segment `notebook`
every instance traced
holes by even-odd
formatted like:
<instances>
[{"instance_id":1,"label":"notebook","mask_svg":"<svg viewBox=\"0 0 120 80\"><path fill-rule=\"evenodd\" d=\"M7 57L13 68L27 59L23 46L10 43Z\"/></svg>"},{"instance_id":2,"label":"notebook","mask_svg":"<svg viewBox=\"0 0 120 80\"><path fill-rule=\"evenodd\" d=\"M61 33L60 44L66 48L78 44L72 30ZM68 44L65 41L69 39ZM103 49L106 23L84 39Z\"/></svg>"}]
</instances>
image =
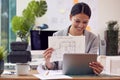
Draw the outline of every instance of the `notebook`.
<instances>
[{"instance_id":1,"label":"notebook","mask_svg":"<svg viewBox=\"0 0 120 80\"><path fill-rule=\"evenodd\" d=\"M89 67L89 63L95 61L97 61L97 54L90 54L86 53L82 54L81 53L77 54L79 53L75 54L65 53L63 57L63 74L68 75L93 75L94 73L92 69L92 68Z\"/></svg>"}]
</instances>

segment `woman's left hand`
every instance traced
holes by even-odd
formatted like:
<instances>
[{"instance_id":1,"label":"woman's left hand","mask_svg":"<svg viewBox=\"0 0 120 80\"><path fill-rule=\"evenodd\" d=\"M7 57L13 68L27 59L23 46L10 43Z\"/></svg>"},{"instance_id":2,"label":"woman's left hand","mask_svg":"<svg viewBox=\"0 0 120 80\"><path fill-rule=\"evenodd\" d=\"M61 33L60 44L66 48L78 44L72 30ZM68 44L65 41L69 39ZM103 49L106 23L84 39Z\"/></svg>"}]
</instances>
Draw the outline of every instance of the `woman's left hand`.
<instances>
[{"instance_id":1,"label":"woman's left hand","mask_svg":"<svg viewBox=\"0 0 120 80\"><path fill-rule=\"evenodd\" d=\"M103 65L100 64L102 63L96 62L92 62L89 64L89 68L90 67L93 69L94 73L98 75L99 74L103 71Z\"/></svg>"}]
</instances>

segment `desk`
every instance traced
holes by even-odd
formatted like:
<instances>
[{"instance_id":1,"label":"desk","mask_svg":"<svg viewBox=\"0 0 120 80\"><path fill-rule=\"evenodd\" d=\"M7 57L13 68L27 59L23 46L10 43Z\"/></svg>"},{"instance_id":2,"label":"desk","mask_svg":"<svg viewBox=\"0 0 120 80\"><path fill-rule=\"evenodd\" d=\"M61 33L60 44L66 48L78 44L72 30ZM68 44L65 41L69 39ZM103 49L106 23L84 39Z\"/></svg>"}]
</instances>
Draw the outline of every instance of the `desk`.
<instances>
[{"instance_id":1,"label":"desk","mask_svg":"<svg viewBox=\"0 0 120 80\"><path fill-rule=\"evenodd\" d=\"M116 77L110 76L112 77L102 76L80 76L82 77L78 76L80 77L73 77L73 79L77 80L75 79L80 80L120 80L120 77Z\"/></svg>"},{"instance_id":2,"label":"desk","mask_svg":"<svg viewBox=\"0 0 120 80\"><path fill-rule=\"evenodd\" d=\"M40 79L32 75L32 74L36 74L37 72L38 71L31 70L29 75L28 76L24 76L10 75L1 75L0 80L40 80ZM114 77L100 76L75 76L77 77L73 77L73 79L70 80L75 80L77 79L78 80L120 80L120 76L118 77ZM65 80L65 79L57 79L58 80ZM69 80L71 79L66 79L67 80Z\"/></svg>"},{"instance_id":3,"label":"desk","mask_svg":"<svg viewBox=\"0 0 120 80\"><path fill-rule=\"evenodd\" d=\"M14 74L12 75L8 75L4 74L3 76L3 73L0 77L0 80L40 80L40 79L32 75L32 74L36 74L38 72L35 70L31 70L29 75L25 76L18 76Z\"/></svg>"}]
</instances>

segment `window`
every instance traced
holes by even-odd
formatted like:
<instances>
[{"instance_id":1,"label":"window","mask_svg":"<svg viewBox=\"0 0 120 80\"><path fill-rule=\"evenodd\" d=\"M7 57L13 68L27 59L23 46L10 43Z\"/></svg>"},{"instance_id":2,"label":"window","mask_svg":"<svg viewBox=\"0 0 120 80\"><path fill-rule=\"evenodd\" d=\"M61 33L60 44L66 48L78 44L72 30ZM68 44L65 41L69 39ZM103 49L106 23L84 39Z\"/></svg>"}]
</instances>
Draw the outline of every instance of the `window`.
<instances>
[{"instance_id":1,"label":"window","mask_svg":"<svg viewBox=\"0 0 120 80\"><path fill-rule=\"evenodd\" d=\"M11 20L14 15L16 15L16 0L0 0L0 45L5 46L8 51L10 50L10 46L9 48L10 44L10 42L15 40L15 36L11 29Z\"/></svg>"}]
</instances>

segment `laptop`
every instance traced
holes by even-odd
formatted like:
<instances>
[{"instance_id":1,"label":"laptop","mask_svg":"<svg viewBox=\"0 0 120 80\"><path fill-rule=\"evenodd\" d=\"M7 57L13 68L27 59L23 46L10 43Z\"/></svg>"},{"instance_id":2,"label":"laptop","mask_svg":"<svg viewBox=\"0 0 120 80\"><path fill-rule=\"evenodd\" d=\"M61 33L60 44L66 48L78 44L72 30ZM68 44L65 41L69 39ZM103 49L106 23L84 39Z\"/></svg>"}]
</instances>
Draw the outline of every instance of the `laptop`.
<instances>
[{"instance_id":1,"label":"laptop","mask_svg":"<svg viewBox=\"0 0 120 80\"><path fill-rule=\"evenodd\" d=\"M97 61L97 54L87 54L89 53L84 54L86 53L82 54L81 53L77 54L79 53L75 54L65 53L63 57L63 74L68 75L94 75L93 69L89 67L89 63L95 61Z\"/></svg>"}]
</instances>

